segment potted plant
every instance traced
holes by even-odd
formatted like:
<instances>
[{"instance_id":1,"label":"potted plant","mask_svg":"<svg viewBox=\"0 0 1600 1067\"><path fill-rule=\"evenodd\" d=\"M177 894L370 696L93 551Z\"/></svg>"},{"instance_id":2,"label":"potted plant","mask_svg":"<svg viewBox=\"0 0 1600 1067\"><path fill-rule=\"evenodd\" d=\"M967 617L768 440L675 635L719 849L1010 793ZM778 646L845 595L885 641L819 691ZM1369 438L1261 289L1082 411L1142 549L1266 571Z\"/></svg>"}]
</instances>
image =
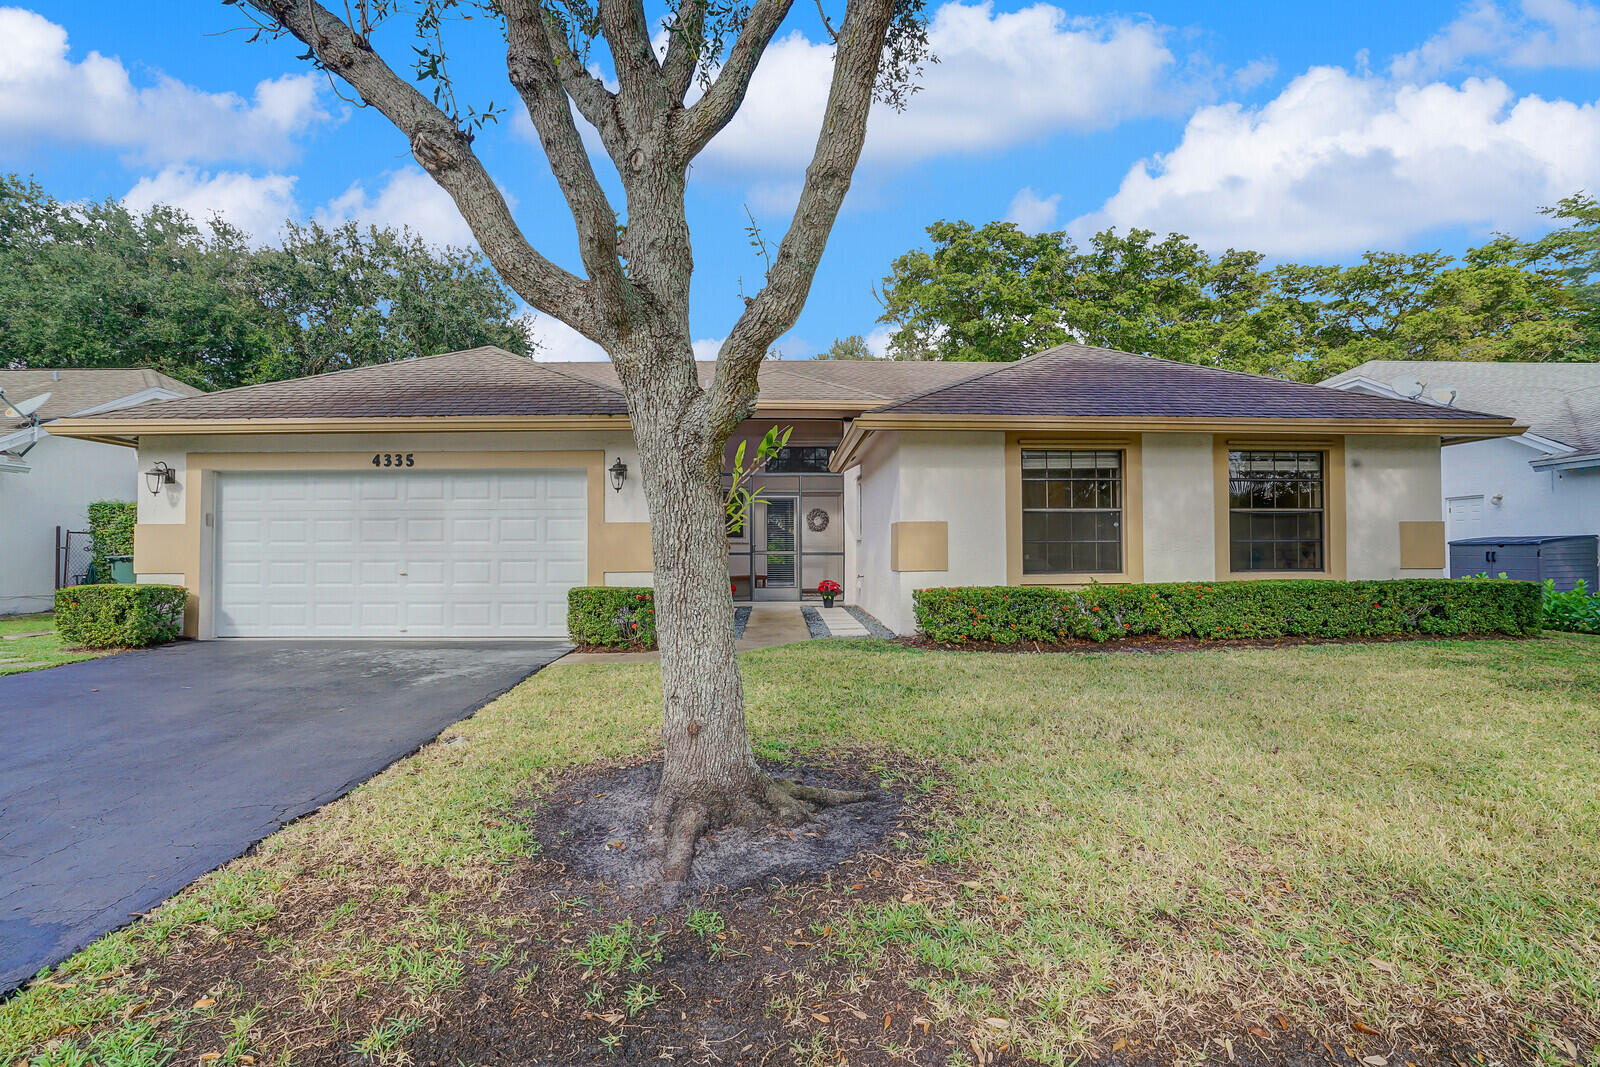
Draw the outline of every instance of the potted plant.
<instances>
[{"instance_id":1,"label":"potted plant","mask_svg":"<svg viewBox=\"0 0 1600 1067\"><path fill-rule=\"evenodd\" d=\"M842 588L839 583L826 579L819 583L817 591L821 595L824 607L832 607L834 603L834 598L842 592Z\"/></svg>"}]
</instances>

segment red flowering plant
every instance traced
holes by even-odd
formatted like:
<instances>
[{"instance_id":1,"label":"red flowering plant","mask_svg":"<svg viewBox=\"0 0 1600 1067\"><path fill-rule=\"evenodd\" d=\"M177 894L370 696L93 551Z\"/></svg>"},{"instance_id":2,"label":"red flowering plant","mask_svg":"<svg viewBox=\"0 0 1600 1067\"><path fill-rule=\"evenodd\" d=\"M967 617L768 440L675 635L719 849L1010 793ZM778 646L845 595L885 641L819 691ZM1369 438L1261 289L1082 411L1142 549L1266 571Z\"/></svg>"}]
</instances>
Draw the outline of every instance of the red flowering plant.
<instances>
[{"instance_id":1,"label":"red flowering plant","mask_svg":"<svg viewBox=\"0 0 1600 1067\"><path fill-rule=\"evenodd\" d=\"M840 584L832 580L825 579L818 584L817 591L824 600L825 604L831 604L832 600L842 592L842 588Z\"/></svg>"}]
</instances>

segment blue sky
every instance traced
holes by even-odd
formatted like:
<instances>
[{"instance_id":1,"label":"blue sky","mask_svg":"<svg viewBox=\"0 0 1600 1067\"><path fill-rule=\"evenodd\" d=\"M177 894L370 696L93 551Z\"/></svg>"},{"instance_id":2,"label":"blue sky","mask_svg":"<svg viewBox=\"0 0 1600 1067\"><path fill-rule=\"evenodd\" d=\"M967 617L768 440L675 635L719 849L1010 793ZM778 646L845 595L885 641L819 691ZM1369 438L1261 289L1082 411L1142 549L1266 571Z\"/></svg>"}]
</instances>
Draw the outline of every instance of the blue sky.
<instances>
[{"instance_id":1,"label":"blue sky","mask_svg":"<svg viewBox=\"0 0 1600 1067\"><path fill-rule=\"evenodd\" d=\"M1460 250L1493 231L1539 232L1538 206L1600 183L1600 9L1574 0L1477 0L1467 3L1157 3L1138 9L929 2L937 64L905 113L874 112L865 157L800 322L780 345L788 357L807 357L845 333L883 339L873 292L894 256L925 241L924 226L940 218L997 219L1084 236L1106 225L1188 233L1208 248L1255 247L1276 260L1348 260L1365 248ZM56 196L173 202L202 217L219 211L267 242L284 216L408 225L435 242L467 243L471 237L450 203L411 161L403 139L375 112L353 107L298 61L291 40L249 42L238 9L202 0L153 5L78 0L0 8L0 169L34 174ZM744 111L696 164L689 197L696 256L692 329L709 356L762 270L745 233L747 207L772 241L781 235L815 137L829 54L811 5L800 4L758 74ZM576 267L571 225L526 120L512 108L476 142L534 244L554 259ZM514 105L495 29L481 21L454 25L447 40L465 101ZM548 358L595 358L599 351L544 317L533 326ZM378 46L397 66L407 62L406 25L397 23L378 35Z\"/></svg>"}]
</instances>

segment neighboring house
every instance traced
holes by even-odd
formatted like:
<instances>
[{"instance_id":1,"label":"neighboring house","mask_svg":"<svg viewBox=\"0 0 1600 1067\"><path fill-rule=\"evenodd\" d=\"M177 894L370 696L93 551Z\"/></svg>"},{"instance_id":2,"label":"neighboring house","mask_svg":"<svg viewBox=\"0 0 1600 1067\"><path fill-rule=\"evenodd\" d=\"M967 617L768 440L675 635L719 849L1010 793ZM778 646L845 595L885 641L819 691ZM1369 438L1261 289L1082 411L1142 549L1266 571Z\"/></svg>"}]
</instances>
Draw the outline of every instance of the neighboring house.
<instances>
[{"instance_id":1,"label":"neighboring house","mask_svg":"<svg viewBox=\"0 0 1600 1067\"><path fill-rule=\"evenodd\" d=\"M1440 575L1444 565L1439 483L1441 442L1522 433L1510 419L1067 344L1017 363L766 362L756 411L727 450L775 425L794 427L787 451L756 481L766 500L728 545L736 598L796 600L830 577L856 602L901 633L913 629L911 591L926 586L1194 580L1275 576L1378 578ZM54 433L133 446L143 470L165 462L177 478L154 495L141 489L135 565L142 581L182 582L192 590L187 632L199 636L563 636L566 590L577 584L645 584L651 576L648 516L624 400L609 364L544 364L487 348L237 389L54 424Z\"/></svg>"},{"instance_id":2,"label":"neighboring house","mask_svg":"<svg viewBox=\"0 0 1600 1067\"><path fill-rule=\"evenodd\" d=\"M1399 397L1421 389L1424 397L1454 393L1453 407L1506 412L1528 428L1520 435L1472 442L1448 449L1442 460L1441 487L1449 541L1489 538L1543 538L1600 533L1600 363L1498 363L1442 361L1372 361L1324 381L1323 385L1376 397Z\"/></svg>"},{"instance_id":3,"label":"neighboring house","mask_svg":"<svg viewBox=\"0 0 1600 1067\"><path fill-rule=\"evenodd\" d=\"M57 576L56 529L85 531L88 503L104 499L133 500L138 460L129 450L101 443L50 436L44 431L55 419L93 415L146 402L192 396L199 391L153 370L120 369L0 370L0 388L10 406L20 405L31 417L0 416L0 615L46 610L52 606ZM49 398L35 410L30 403L46 393Z\"/></svg>"}]
</instances>

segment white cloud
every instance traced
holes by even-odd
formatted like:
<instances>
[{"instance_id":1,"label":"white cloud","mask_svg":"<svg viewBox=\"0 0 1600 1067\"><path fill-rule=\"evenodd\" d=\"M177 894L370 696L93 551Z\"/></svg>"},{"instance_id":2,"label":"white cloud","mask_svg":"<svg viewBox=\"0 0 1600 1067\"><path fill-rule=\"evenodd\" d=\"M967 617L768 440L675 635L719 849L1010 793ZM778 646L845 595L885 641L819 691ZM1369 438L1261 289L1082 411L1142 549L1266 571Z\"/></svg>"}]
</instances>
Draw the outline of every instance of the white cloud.
<instances>
[{"instance_id":1,"label":"white cloud","mask_svg":"<svg viewBox=\"0 0 1600 1067\"><path fill-rule=\"evenodd\" d=\"M866 165L906 162L949 153L993 150L1057 131L1107 128L1130 116L1173 111L1190 93L1175 83L1176 60L1166 43L1167 30L1147 21L1118 18L1077 18L1050 4L1038 3L1016 12L995 12L990 1L967 5L953 0L936 9L929 26L930 45L940 61L924 70L920 90L903 113L881 106L873 110L865 152ZM721 170L772 172L804 167L815 145L831 77L833 45L812 42L796 31L769 46L741 109L701 157L702 163Z\"/></svg>"},{"instance_id":2,"label":"white cloud","mask_svg":"<svg viewBox=\"0 0 1600 1067\"><path fill-rule=\"evenodd\" d=\"M1521 68L1589 68L1600 66L1600 8L1570 0L1522 0L1519 10L1511 11L1492 0L1472 0L1452 22L1418 48L1393 59L1390 73L1400 79L1419 80L1453 70L1472 61L1495 62Z\"/></svg>"},{"instance_id":3,"label":"white cloud","mask_svg":"<svg viewBox=\"0 0 1600 1067\"><path fill-rule=\"evenodd\" d=\"M293 152L295 136L329 117L318 98L318 76L312 73L288 75L258 83L250 100L231 92L209 93L162 75L149 87L137 87L119 59L92 52L76 63L69 56L67 30L36 13L18 8L0 8L0 159L10 154L5 150L36 141L89 144L124 150L136 159L151 164L232 160L278 161Z\"/></svg>"},{"instance_id":4,"label":"white cloud","mask_svg":"<svg viewBox=\"0 0 1600 1067\"><path fill-rule=\"evenodd\" d=\"M703 339L695 340L692 345L695 359L703 361L716 361L725 337L716 339Z\"/></svg>"},{"instance_id":5,"label":"white cloud","mask_svg":"<svg viewBox=\"0 0 1600 1067\"><path fill-rule=\"evenodd\" d=\"M352 220L382 228L408 229L432 244L475 247L474 236L450 196L420 168L413 166L390 172L376 194L369 193L364 183L354 182L341 194L313 213L313 218L325 226L336 226Z\"/></svg>"},{"instance_id":6,"label":"white cloud","mask_svg":"<svg viewBox=\"0 0 1600 1067\"><path fill-rule=\"evenodd\" d=\"M1049 230L1055 225L1061 199L1060 193L1042 197L1030 187L1023 187L1013 196L1004 219L1014 223L1025 232L1037 233Z\"/></svg>"},{"instance_id":7,"label":"white cloud","mask_svg":"<svg viewBox=\"0 0 1600 1067\"><path fill-rule=\"evenodd\" d=\"M165 168L155 175L141 178L122 200L131 210L142 212L159 203L178 207L202 224L219 215L246 232L258 243L270 242L279 235L284 221L297 213L294 196L295 176L273 173L257 176L234 171L208 172L175 166Z\"/></svg>"},{"instance_id":8,"label":"white cloud","mask_svg":"<svg viewBox=\"0 0 1600 1067\"><path fill-rule=\"evenodd\" d=\"M1600 106L1528 96L1517 99L1503 81L1471 78L1457 87L1439 82L1418 86L1323 66L1295 78L1276 98L1257 110L1232 103L1197 110L1173 152L1136 163L1100 210L1075 220L1069 229L1078 239L1108 225L1187 233L1207 249L1254 248L1275 255L1327 254L1398 245L1413 236L1443 226L1521 230L1533 222L1536 207L1600 182Z\"/></svg>"},{"instance_id":9,"label":"white cloud","mask_svg":"<svg viewBox=\"0 0 1600 1067\"><path fill-rule=\"evenodd\" d=\"M1241 92L1247 92L1258 87L1276 76L1278 67L1275 60L1269 57L1265 57L1248 62L1231 75L1229 82L1234 89Z\"/></svg>"},{"instance_id":10,"label":"white cloud","mask_svg":"<svg viewBox=\"0 0 1600 1067\"><path fill-rule=\"evenodd\" d=\"M535 359L554 362L593 362L604 361L609 358L601 347L560 321L545 314L532 319L528 326L528 333L536 347L533 353Z\"/></svg>"}]
</instances>

